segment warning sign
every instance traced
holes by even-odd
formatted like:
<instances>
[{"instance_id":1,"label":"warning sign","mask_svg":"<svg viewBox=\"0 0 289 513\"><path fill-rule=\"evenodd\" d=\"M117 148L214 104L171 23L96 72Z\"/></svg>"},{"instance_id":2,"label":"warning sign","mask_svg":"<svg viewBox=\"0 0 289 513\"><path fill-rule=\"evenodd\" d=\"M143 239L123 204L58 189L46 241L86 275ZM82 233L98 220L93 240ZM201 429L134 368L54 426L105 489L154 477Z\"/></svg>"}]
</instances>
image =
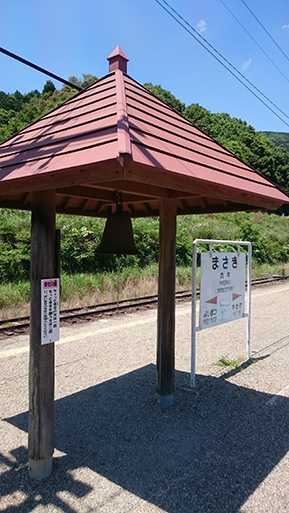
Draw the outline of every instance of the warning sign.
<instances>
[{"instance_id":1,"label":"warning sign","mask_svg":"<svg viewBox=\"0 0 289 513\"><path fill-rule=\"evenodd\" d=\"M245 277L246 257L245 253L202 252L201 255L201 277L199 327L202 329L214 326L240 318L244 316L245 286Z\"/></svg>"},{"instance_id":2,"label":"warning sign","mask_svg":"<svg viewBox=\"0 0 289 513\"><path fill-rule=\"evenodd\" d=\"M45 344L52 343L59 340L59 278L54 278L52 279L47 279L41 280L41 345Z\"/></svg>"}]
</instances>

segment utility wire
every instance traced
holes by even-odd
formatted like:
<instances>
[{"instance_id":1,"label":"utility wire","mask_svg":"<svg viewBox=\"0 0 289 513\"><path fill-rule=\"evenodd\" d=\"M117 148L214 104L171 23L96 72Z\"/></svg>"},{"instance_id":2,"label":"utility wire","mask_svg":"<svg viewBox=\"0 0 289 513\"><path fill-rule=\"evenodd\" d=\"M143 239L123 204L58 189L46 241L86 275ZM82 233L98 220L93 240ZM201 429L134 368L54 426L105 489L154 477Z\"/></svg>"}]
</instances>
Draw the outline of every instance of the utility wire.
<instances>
[{"instance_id":1,"label":"utility wire","mask_svg":"<svg viewBox=\"0 0 289 513\"><path fill-rule=\"evenodd\" d=\"M286 54L282 49L271 35L264 26L253 12L249 7L244 0L241 0L242 2L249 11L265 32L277 47L289 62L289 58Z\"/></svg>"},{"instance_id":2,"label":"utility wire","mask_svg":"<svg viewBox=\"0 0 289 513\"><path fill-rule=\"evenodd\" d=\"M20 57L13 53L8 51L3 48L0 47L0 52L21 62L37 70L38 71L47 75L54 79L67 85L70 87L79 91L83 90L82 88L77 85L74 84L48 71L43 68L36 65Z\"/></svg>"},{"instance_id":3,"label":"utility wire","mask_svg":"<svg viewBox=\"0 0 289 513\"><path fill-rule=\"evenodd\" d=\"M254 42L267 58L274 66L285 79L289 84L289 80L286 76L275 63L265 51L254 38L246 28L239 20L229 8L225 3L223 0L219 0L222 4L228 11L237 22L243 29L247 34Z\"/></svg>"},{"instance_id":4,"label":"utility wire","mask_svg":"<svg viewBox=\"0 0 289 513\"><path fill-rule=\"evenodd\" d=\"M247 82L272 105L287 118L289 119L289 116L284 112L264 94L240 72L201 35L197 31L176 11L164 0L161 1L169 7L167 9L159 0L155 0L164 10L202 46L209 53L235 78L248 90L268 109L285 124L289 127L289 123L288 123L247 85L242 81L245 80ZM213 53L213 51L222 58L232 69L241 76L243 80L241 80L228 66ZM214 51L209 50L204 43L205 43ZM203 44L198 38L201 38L204 42ZM175 17L171 11L173 11L176 15ZM198 36L197 38L193 32L195 32ZM187 25L190 29L185 26Z\"/></svg>"}]
</instances>

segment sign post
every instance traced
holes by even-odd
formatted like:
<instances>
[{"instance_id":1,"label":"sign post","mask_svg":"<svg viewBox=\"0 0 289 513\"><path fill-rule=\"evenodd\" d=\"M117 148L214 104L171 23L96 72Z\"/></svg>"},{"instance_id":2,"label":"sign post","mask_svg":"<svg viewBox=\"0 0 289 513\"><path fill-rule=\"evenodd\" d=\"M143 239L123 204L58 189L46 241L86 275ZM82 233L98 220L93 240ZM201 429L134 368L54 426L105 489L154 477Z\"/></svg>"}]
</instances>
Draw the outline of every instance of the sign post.
<instances>
[{"instance_id":1,"label":"sign post","mask_svg":"<svg viewBox=\"0 0 289 513\"><path fill-rule=\"evenodd\" d=\"M196 332L203 329L215 326L241 318L246 316L247 322L246 353L249 360L250 356L250 325L251 303L251 270L252 250L250 242L200 239L195 239L193 245L192 301L192 336L191 359L191 372L190 387L195 388L195 365L196 343ZM209 252L201 252L201 280L200 293L199 326L196 326L196 282L197 260L197 244L201 243L209 245ZM238 245L238 252L212 252L212 244ZM240 251L240 246L248 246L247 277L247 312L245 312L245 280L246 254Z\"/></svg>"}]
</instances>

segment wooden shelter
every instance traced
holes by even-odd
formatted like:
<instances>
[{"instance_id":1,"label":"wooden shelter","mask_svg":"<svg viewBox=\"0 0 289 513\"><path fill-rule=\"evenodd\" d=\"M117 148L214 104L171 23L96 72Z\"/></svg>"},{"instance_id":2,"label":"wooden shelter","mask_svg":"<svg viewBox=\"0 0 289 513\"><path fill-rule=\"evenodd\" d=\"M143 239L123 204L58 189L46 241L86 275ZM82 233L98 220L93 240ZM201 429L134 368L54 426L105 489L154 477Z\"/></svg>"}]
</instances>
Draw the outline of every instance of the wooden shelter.
<instances>
[{"instance_id":1,"label":"wooden shelter","mask_svg":"<svg viewBox=\"0 0 289 513\"><path fill-rule=\"evenodd\" d=\"M118 46L109 57L109 74L99 80L0 145L0 207L31 210L31 303L29 393L29 432L28 451L32 477L40 478L51 474L54 445L54 344L40 345L41 314L40 307L40 279L55 277L55 213L61 213L105 217L116 210L116 193L122 192L123 209L133 217L160 216L159 292L157 344L157 396L160 403L167 405L172 403L174 382L175 292L175 257L176 215L248 210L275 209L289 201L288 197L273 184L165 104L127 75L127 58Z\"/></svg>"}]
</instances>

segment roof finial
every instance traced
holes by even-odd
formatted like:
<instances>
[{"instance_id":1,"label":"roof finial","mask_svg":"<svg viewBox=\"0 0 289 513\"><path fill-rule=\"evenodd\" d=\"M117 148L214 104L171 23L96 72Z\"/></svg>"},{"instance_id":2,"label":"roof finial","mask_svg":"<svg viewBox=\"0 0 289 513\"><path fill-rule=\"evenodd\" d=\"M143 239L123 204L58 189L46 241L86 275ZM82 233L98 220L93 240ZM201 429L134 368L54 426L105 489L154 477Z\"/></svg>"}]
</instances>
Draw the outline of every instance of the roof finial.
<instances>
[{"instance_id":1,"label":"roof finial","mask_svg":"<svg viewBox=\"0 0 289 513\"><path fill-rule=\"evenodd\" d=\"M128 60L129 60L121 49L120 46L117 46L114 51L110 54L108 58L107 58L109 62L109 72L112 72L118 69L123 72L127 74L127 64Z\"/></svg>"}]
</instances>

